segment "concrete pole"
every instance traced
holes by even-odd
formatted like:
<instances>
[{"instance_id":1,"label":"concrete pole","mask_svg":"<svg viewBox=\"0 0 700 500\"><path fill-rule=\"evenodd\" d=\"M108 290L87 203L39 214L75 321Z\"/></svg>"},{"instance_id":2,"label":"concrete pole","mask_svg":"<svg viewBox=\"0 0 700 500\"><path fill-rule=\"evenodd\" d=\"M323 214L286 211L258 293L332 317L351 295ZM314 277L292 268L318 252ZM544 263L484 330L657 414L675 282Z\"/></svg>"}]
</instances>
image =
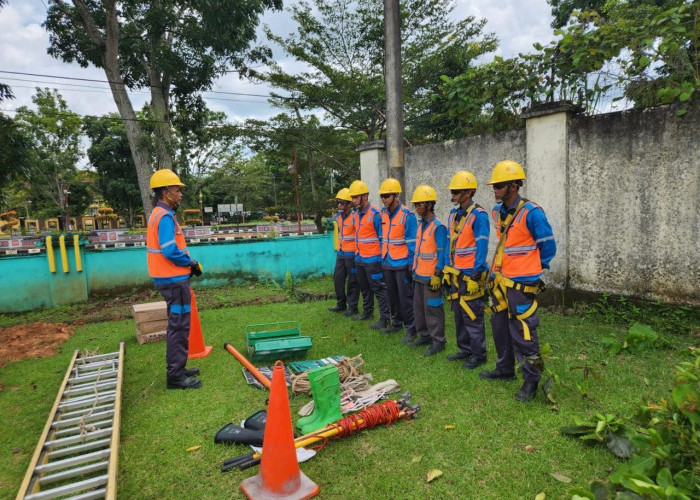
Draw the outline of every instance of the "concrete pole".
<instances>
[{"instance_id":1,"label":"concrete pole","mask_svg":"<svg viewBox=\"0 0 700 500\"><path fill-rule=\"evenodd\" d=\"M405 179L403 138L403 125L402 76L399 0L384 0L385 36L385 81L386 103L386 147L388 176L396 178L405 190Z\"/></svg>"}]
</instances>

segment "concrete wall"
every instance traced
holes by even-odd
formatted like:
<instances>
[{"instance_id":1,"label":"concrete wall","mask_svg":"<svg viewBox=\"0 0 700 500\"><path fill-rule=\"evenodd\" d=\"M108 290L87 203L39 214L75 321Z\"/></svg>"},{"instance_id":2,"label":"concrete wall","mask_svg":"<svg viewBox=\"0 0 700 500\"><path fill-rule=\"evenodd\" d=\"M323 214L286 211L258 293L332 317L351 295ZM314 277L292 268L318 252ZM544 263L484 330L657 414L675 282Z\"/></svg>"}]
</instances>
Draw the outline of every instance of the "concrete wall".
<instances>
[{"instance_id":1,"label":"concrete wall","mask_svg":"<svg viewBox=\"0 0 700 500\"><path fill-rule=\"evenodd\" d=\"M688 104L688 114L677 117L673 108L665 107L644 111L629 111L589 117L571 115L562 105L524 115L526 127L522 130L409 148L405 152L405 199L409 199L417 184L428 183L438 191L437 216L444 222L451 207L447 185L456 170L467 169L475 174L480 186L475 198L479 204L490 209L494 202L492 192L486 184L494 164L505 158L522 162L528 178L521 193L544 208L552 225L558 249L551 271L544 273L547 283L563 289L618 294L673 303L685 303L700 307L700 214L700 101ZM380 182L386 177L386 164L381 146L375 143L374 147L361 152L362 173L372 193L376 193ZM489 260L497 243L492 235Z\"/></svg>"}]
</instances>

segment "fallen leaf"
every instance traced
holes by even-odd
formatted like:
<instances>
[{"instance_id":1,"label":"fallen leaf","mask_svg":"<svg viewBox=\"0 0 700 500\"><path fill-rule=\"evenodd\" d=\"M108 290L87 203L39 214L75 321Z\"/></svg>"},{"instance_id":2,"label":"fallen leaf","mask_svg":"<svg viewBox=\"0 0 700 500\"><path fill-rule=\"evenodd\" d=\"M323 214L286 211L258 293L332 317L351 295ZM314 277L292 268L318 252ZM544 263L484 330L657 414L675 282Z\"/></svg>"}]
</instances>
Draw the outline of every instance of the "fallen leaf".
<instances>
[{"instance_id":1,"label":"fallen leaf","mask_svg":"<svg viewBox=\"0 0 700 500\"><path fill-rule=\"evenodd\" d=\"M422 460L422 456L414 456L412 459L412 463L417 463L421 461Z\"/></svg>"},{"instance_id":2,"label":"fallen leaf","mask_svg":"<svg viewBox=\"0 0 700 500\"><path fill-rule=\"evenodd\" d=\"M455 425L445 425L444 428L444 430L453 430L455 429Z\"/></svg>"},{"instance_id":3,"label":"fallen leaf","mask_svg":"<svg viewBox=\"0 0 700 500\"><path fill-rule=\"evenodd\" d=\"M21 451L21 447L17 447L12 450L12 454L16 454L20 452Z\"/></svg>"},{"instance_id":4,"label":"fallen leaf","mask_svg":"<svg viewBox=\"0 0 700 500\"><path fill-rule=\"evenodd\" d=\"M195 451L201 448L201 445L194 445L196 446L192 446L186 449L187 452L190 452Z\"/></svg>"},{"instance_id":5,"label":"fallen leaf","mask_svg":"<svg viewBox=\"0 0 700 500\"><path fill-rule=\"evenodd\" d=\"M322 336L321 339L329 339L332 337L328 336Z\"/></svg>"},{"instance_id":6,"label":"fallen leaf","mask_svg":"<svg viewBox=\"0 0 700 500\"><path fill-rule=\"evenodd\" d=\"M526 445L525 447L525 451L530 453L530 452L534 451L534 446L530 445Z\"/></svg>"},{"instance_id":7,"label":"fallen leaf","mask_svg":"<svg viewBox=\"0 0 700 500\"><path fill-rule=\"evenodd\" d=\"M555 479L561 482L566 483L570 483L571 479L568 477L562 474L556 473L550 473L551 476Z\"/></svg>"},{"instance_id":8,"label":"fallen leaf","mask_svg":"<svg viewBox=\"0 0 700 500\"><path fill-rule=\"evenodd\" d=\"M533 424L534 426L534 422L531 418L528 422L528 425L532 426Z\"/></svg>"},{"instance_id":9,"label":"fallen leaf","mask_svg":"<svg viewBox=\"0 0 700 500\"><path fill-rule=\"evenodd\" d=\"M428 483L441 476L444 473L440 470L436 469L432 469L427 473L427 477L426 482Z\"/></svg>"},{"instance_id":10,"label":"fallen leaf","mask_svg":"<svg viewBox=\"0 0 700 500\"><path fill-rule=\"evenodd\" d=\"M546 494L544 492L540 492L540 493L536 495L535 500L545 500L546 498Z\"/></svg>"}]
</instances>

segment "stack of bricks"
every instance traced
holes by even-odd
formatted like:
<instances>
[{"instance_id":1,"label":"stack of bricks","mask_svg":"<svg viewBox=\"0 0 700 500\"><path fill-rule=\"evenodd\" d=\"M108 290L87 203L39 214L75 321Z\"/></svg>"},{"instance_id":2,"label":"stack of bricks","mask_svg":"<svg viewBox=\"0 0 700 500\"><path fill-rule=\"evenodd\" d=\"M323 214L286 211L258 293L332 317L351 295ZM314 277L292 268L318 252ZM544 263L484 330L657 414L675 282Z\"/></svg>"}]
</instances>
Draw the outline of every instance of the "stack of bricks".
<instances>
[{"instance_id":1,"label":"stack of bricks","mask_svg":"<svg viewBox=\"0 0 700 500\"><path fill-rule=\"evenodd\" d=\"M133 316L135 321L136 331L136 337L139 344L154 342L165 340L168 321L166 301L160 301L151 303L137 304L133 306Z\"/></svg>"}]
</instances>

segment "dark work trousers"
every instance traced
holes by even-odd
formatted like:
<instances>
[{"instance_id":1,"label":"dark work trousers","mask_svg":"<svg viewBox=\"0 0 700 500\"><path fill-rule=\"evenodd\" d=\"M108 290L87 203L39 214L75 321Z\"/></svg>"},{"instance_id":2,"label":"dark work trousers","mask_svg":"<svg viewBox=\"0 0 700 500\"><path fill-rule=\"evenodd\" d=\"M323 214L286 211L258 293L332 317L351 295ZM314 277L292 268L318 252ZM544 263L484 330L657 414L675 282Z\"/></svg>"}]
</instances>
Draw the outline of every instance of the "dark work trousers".
<instances>
[{"instance_id":1,"label":"dark work trousers","mask_svg":"<svg viewBox=\"0 0 700 500\"><path fill-rule=\"evenodd\" d=\"M353 256L348 258L337 256L335 268L333 276L337 305L338 308L345 308L346 306L351 310L357 310L359 295L359 287L357 277L357 272Z\"/></svg>"},{"instance_id":2,"label":"dark work trousers","mask_svg":"<svg viewBox=\"0 0 700 500\"><path fill-rule=\"evenodd\" d=\"M534 294L527 294L508 287L507 294L508 309L491 315L491 323L497 356L496 369L504 373L513 373L516 359L520 363L525 358L539 355L539 343L537 333L537 328L539 321L537 312L524 320L530 329L530 340L525 340L521 322L515 318L516 310L525 310L532 302L535 296ZM523 380L527 382L539 382L541 375L539 368L527 362L523 362Z\"/></svg>"},{"instance_id":3,"label":"dark work trousers","mask_svg":"<svg viewBox=\"0 0 700 500\"><path fill-rule=\"evenodd\" d=\"M363 313L372 314L374 309L374 296L376 296L381 319L388 321L390 320L390 312L386 287L380 261L372 263L356 263L358 283L363 297Z\"/></svg>"},{"instance_id":4,"label":"dark work trousers","mask_svg":"<svg viewBox=\"0 0 700 500\"><path fill-rule=\"evenodd\" d=\"M406 333L410 335L415 335L415 329L413 311L413 295L412 274L407 268L399 269L392 269L384 267L383 271L386 284L392 322L396 326L405 326Z\"/></svg>"},{"instance_id":5,"label":"dark work trousers","mask_svg":"<svg viewBox=\"0 0 700 500\"><path fill-rule=\"evenodd\" d=\"M418 281L414 281L414 292L413 299L415 330L418 335L422 338L430 337L433 343L442 344L446 343L444 331L445 325L444 302L441 291L431 291L428 283L423 283Z\"/></svg>"},{"instance_id":6,"label":"dark work trousers","mask_svg":"<svg viewBox=\"0 0 700 500\"><path fill-rule=\"evenodd\" d=\"M191 300L189 279L173 283L154 286L159 290L166 302L168 317L166 355L167 377L177 379L184 376L184 371L188 356L188 344L189 340Z\"/></svg>"},{"instance_id":7,"label":"dark work trousers","mask_svg":"<svg viewBox=\"0 0 700 500\"><path fill-rule=\"evenodd\" d=\"M451 302L451 307L454 313L456 330L456 341L459 353L468 356L474 355L479 360L486 359L487 355L484 318L484 307L483 296L473 300L469 300L467 304L475 315L476 319L472 320L460 304L459 297ZM460 297L466 295L466 284L461 278L459 281L459 291ZM454 285L451 289L451 293L455 293Z\"/></svg>"}]
</instances>

